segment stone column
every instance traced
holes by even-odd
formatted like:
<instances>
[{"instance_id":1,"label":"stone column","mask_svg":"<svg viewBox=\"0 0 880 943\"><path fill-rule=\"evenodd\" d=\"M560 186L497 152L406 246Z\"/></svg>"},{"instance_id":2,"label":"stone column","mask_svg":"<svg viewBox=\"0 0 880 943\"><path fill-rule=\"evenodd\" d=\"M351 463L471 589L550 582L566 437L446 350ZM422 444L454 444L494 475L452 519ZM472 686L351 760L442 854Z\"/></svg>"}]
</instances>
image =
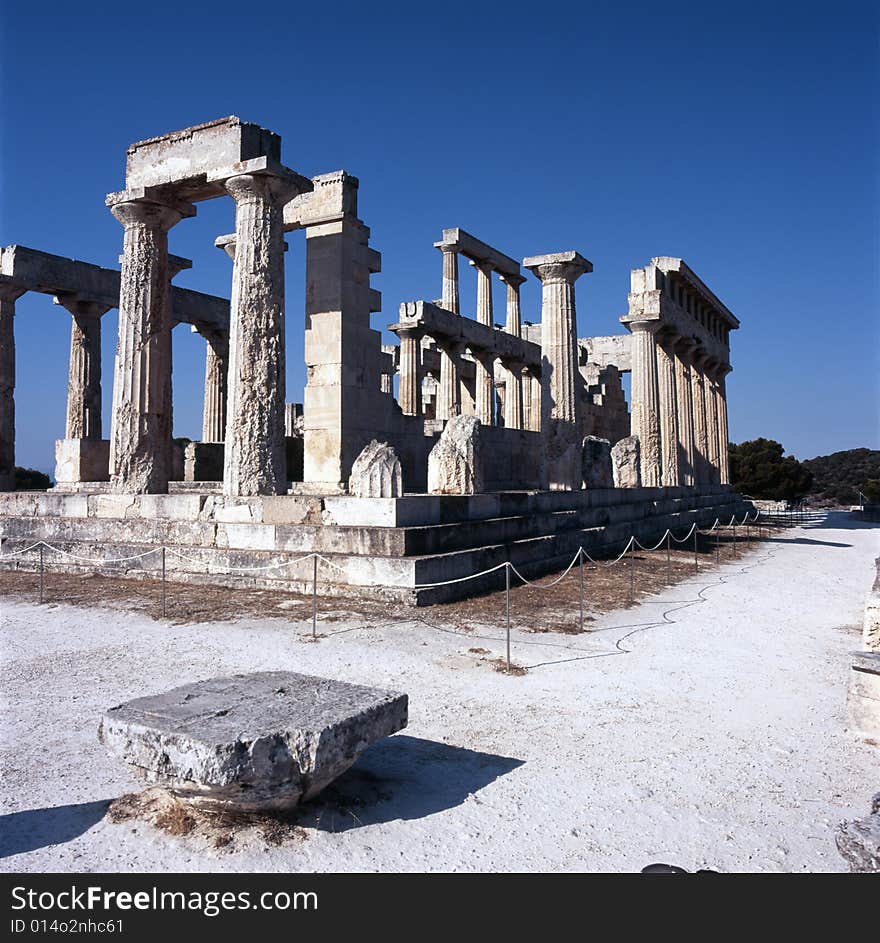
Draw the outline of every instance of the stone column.
<instances>
[{"instance_id":1,"label":"stone column","mask_svg":"<svg viewBox=\"0 0 880 943\"><path fill-rule=\"evenodd\" d=\"M284 421L285 385L284 267L283 205L304 189L299 178L246 174L228 179L224 186L236 203L236 245L231 296L227 414L224 461L224 494L231 496L249 496L285 493L287 485Z\"/></svg>"},{"instance_id":2,"label":"stone column","mask_svg":"<svg viewBox=\"0 0 880 943\"><path fill-rule=\"evenodd\" d=\"M691 377L690 354L694 347L693 342L681 337L677 342L675 359L677 404L679 435L679 477L681 485L690 486L695 485L694 472L694 434L693 405L691 387Z\"/></svg>"},{"instance_id":3,"label":"stone column","mask_svg":"<svg viewBox=\"0 0 880 943\"><path fill-rule=\"evenodd\" d=\"M506 285L507 291L506 320L505 331L518 337L522 337L520 285L525 281L525 277L520 275L501 274L500 279Z\"/></svg>"},{"instance_id":4,"label":"stone column","mask_svg":"<svg viewBox=\"0 0 880 943\"><path fill-rule=\"evenodd\" d=\"M16 300L24 293L25 289L6 283L0 282L0 491L15 491L15 412L14 395L16 366L15 359L14 321Z\"/></svg>"},{"instance_id":5,"label":"stone column","mask_svg":"<svg viewBox=\"0 0 880 943\"><path fill-rule=\"evenodd\" d=\"M443 257L442 297L441 306L445 309L455 314L460 314L459 278L458 263L458 252L453 246L438 244Z\"/></svg>"},{"instance_id":6,"label":"stone column","mask_svg":"<svg viewBox=\"0 0 880 943\"><path fill-rule=\"evenodd\" d=\"M393 374L387 373L383 373L381 376L381 391L386 394L393 395Z\"/></svg>"},{"instance_id":7,"label":"stone column","mask_svg":"<svg viewBox=\"0 0 880 943\"><path fill-rule=\"evenodd\" d=\"M515 361L502 361L503 366L506 372L505 384L504 409L504 424L506 428L524 429L523 397L522 365Z\"/></svg>"},{"instance_id":8,"label":"stone column","mask_svg":"<svg viewBox=\"0 0 880 943\"><path fill-rule=\"evenodd\" d=\"M523 410L524 428L531 431L540 431L540 398L541 388L539 379L530 368L525 368L521 375L521 382L523 393Z\"/></svg>"},{"instance_id":9,"label":"stone column","mask_svg":"<svg viewBox=\"0 0 880 943\"><path fill-rule=\"evenodd\" d=\"M691 385L694 431L694 470L695 484L700 485L707 484L710 480L707 473L708 465L708 450L704 387L705 381L702 367L706 360L706 355L696 349L691 357Z\"/></svg>"},{"instance_id":10,"label":"stone column","mask_svg":"<svg viewBox=\"0 0 880 943\"><path fill-rule=\"evenodd\" d=\"M437 343L441 353L441 373L437 399L436 418L445 420L461 414L461 396L459 372L460 355L462 350L461 346L446 339L437 338Z\"/></svg>"},{"instance_id":11,"label":"stone column","mask_svg":"<svg viewBox=\"0 0 880 943\"><path fill-rule=\"evenodd\" d=\"M534 273L542 283L542 358L541 429L545 446L545 472L548 487L552 490L580 490L583 484L580 411L580 394L577 345L577 326L574 283L583 274L592 270L592 264L574 251L523 259L523 265Z\"/></svg>"},{"instance_id":12,"label":"stone column","mask_svg":"<svg viewBox=\"0 0 880 943\"><path fill-rule=\"evenodd\" d=\"M421 385L419 381L420 345L421 333L415 330L399 329L398 334L400 338L400 361L399 404L404 414L414 416L422 415L422 408Z\"/></svg>"},{"instance_id":13,"label":"stone column","mask_svg":"<svg viewBox=\"0 0 880 943\"><path fill-rule=\"evenodd\" d=\"M65 438L98 440L102 438L101 318L109 309L104 305L73 299L58 298L58 303L72 314Z\"/></svg>"},{"instance_id":14,"label":"stone column","mask_svg":"<svg viewBox=\"0 0 880 943\"><path fill-rule=\"evenodd\" d=\"M472 351L476 362L475 379L475 413L484 425L494 425L494 411L493 407L494 387L493 364L481 351ZM472 262L477 271L477 322L493 328L492 267L486 263Z\"/></svg>"},{"instance_id":15,"label":"stone column","mask_svg":"<svg viewBox=\"0 0 880 943\"><path fill-rule=\"evenodd\" d=\"M717 403L715 373L715 362L708 362L704 369L704 396L706 419L707 462L708 482L714 484L720 483L719 458L719 426L717 412Z\"/></svg>"},{"instance_id":16,"label":"stone column","mask_svg":"<svg viewBox=\"0 0 880 943\"><path fill-rule=\"evenodd\" d=\"M629 323L632 333L631 429L634 436L638 437L640 446L641 478L644 487L658 487L662 482L661 436L657 363L657 347L655 334L660 325L658 321L638 321Z\"/></svg>"},{"instance_id":17,"label":"stone column","mask_svg":"<svg viewBox=\"0 0 880 943\"><path fill-rule=\"evenodd\" d=\"M114 490L132 493L167 493L171 467L171 325L168 253L168 230L185 215L193 215L195 209L186 204L174 207L146 200L121 201L111 205L111 212L125 228L120 284L119 327L115 367L111 424L110 469Z\"/></svg>"},{"instance_id":18,"label":"stone column","mask_svg":"<svg viewBox=\"0 0 880 943\"><path fill-rule=\"evenodd\" d=\"M475 413L485 427L495 425L494 390L494 356L492 352L480 350L471 350L476 363L476 392Z\"/></svg>"},{"instance_id":19,"label":"stone column","mask_svg":"<svg viewBox=\"0 0 880 943\"><path fill-rule=\"evenodd\" d=\"M661 448L662 486L675 487L680 484L679 447L679 428L678 424L675 355L673 351L673 338L663 337L658 340L656 349L658 372L658 382Z\"/></svg>"},{"instance_id":20,"label":"stone column","mask_svg":"<svg viewBox=\"0 0 880 943\"><path fill-rule=\"evenodd\" d=\"M229 346L229 332L203 327L199 331L206 341L205 375L204 388L202 441L208 443L223 443L225 438L227 415L227 397Z\"/></svg>"},{"instance_id":21,"label":"stone column","mask_svg":"<svg viewBox=\"0 0 880 943\"><path fill-rule=\"evenodd\" d=\"M731 368L728 364L723 364L718 367L716 378L716 405L718 421L719 473L720 484L730 484L729 449L729 437L726 390L726 374L730 372Z\"/></svg>"}]
</instances>

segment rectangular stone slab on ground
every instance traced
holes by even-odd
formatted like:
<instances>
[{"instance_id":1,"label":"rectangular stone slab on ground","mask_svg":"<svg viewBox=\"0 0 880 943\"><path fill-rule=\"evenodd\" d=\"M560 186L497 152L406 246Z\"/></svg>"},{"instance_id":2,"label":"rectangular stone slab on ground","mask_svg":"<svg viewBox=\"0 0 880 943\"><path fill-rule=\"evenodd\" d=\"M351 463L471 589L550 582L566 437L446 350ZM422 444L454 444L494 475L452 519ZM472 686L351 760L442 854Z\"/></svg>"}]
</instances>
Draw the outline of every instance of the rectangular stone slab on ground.
<instances>
[{"instance_id":1,"label":"rectangular stone slab on ground","mask_svg":"<svg viewBox=\"0 0 880 943\"><path fill-rule=\"evenodd\" d=\"M133 767L143 779L169 787L181 798L207 808L250 810L289 808L313 796L351 766L368 745L407 726L408 695L297 673L278 671L231 675L188 684L158 695L135 699L110 709L102 717L98 732L99 740Z\"/></svg>"}]
</instances>

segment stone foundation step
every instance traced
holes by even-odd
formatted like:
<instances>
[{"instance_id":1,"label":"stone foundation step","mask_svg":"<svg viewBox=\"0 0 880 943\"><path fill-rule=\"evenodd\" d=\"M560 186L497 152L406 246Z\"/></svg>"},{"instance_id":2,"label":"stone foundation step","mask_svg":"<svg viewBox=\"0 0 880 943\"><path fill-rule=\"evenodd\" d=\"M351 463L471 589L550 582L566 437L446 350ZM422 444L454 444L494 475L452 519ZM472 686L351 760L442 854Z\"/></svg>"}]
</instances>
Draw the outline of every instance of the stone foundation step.
<instances>
[{"instance_id":1,"label":"stone foundation step","mask_svg":"<svg viewBox=\"0 0 880 943\"><path fill-rule=\"evenodd\" d=\"M701 526L710 526L717 517L727 521L734 514L741 518L752 507L731 495L717 505L582 528L571 528L543 535L439 553L410 556L371 555L356 551L323 553L319 568L319 591L326 596L366 592L421 606L466 597L500 588L504 583L504 570L450 585L432 585L471 576L509 561L530 579L568 565L580 545L593 555L618 551L633 533L643 543L656 540L668 527L683 536L697 520ZM277 588L297 592L311 592L313 565L311 556L285 551L204 546L170 545L165 552L165 569L168 580L236 586ZM36 569L39 557L35 552L10 557L40 538L69 555L46 552L43 556L48 569L154 579L161 575L161 540L151 543L128 541L119 533L99 543L80 539L60 525L53 533L52 519L40 519L40 531L5 537L0 548L4 568Z\"/></svg>"}]
</instances>

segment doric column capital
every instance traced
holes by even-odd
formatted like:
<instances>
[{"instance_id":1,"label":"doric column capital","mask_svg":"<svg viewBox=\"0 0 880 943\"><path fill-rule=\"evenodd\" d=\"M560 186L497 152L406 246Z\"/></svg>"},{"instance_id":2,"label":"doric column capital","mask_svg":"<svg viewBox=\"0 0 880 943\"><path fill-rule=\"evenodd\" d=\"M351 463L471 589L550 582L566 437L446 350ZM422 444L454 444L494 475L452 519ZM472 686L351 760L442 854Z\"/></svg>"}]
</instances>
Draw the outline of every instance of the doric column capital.
<instances>
[{"instance_id":1,"label":"doric column capital","mask_svg":"<svg viewBox=\"0 0 880 943\"><path fill-rule=\"evenodd\" d=\"M439 242L434 244L434 247L438 249L443 255L458 254L458 248L451 244Z\"/></svg>"},{"instance_id":2,"label":"doric column capital","mask_svg":"<svg viewBox=\"0 0 880 943\"><path fill-rule=\"evenodd\" d=\"M517 291L521 285L526 281L526 277L520 274L506 273L499 273L499 279L510 288Z\"/></svg>"},{"instance_id":3,"label":"doric column capital","mask_svg":"<svg viewBox=\"0 0 880 943\"><path fill-rule=\"evenodd\" d=\"M92 301L82 299L76 295L57 295L53 297L53 303L64 308L72 315L78 318L101 318L106 312L110 310L110 306Z\"/></svg>"},{"instance_id":4,"label":"doric column capital","mask_svg":"<svg viewBox=\"0 0 880 943\"><path fill-rule=\"evenodd\" d=\"M645 320L643 321L628 321L627 325L633 333L648 333L656 335L660 331L663 326L659 320Z\"/></svg>"},{"instance_id":5,"label":"doric column capital","mask_svg":"<svg viewBox=\"0 0 880 943\"><path fill-rule=\"evenodd\" d=\"M271 173L263 174L244 174L231 177L224 181L224 188L235 201L237 205L266 200L285 204L308 189L303 184L304 178L292 173L289 176Z\"/></svg>"},{"instance_id":6,"label":"doric column capital","mask_svg":"<svg viewBox=\"0 0 880 943\"><path fill-rule=\"evenodd\" d=\"M524 258L522 263L523 267L533 272L538 279L544 284L563 283L573 284L582 274L592 272L593 268L592 263L575 251L562 252Z\"/></svg>"},{"instance_id":7,"label":"doric column capital","mask_svg":"<svg viewBox=\"0 0 880 943\"><path fill-rule=\"evenodd\" d=\"M494 266L490 261L486 260L468 259L469 265L473 266L476 270L485 276L490 277L495 270Z\"/></svg>"},{"instance_id":8,"label":"doric column capital","mask_svg":"<svg viewBox=\"0 0 880 943\"><path fill-rule=\"evenodd\" d=\"M426 334L423 326L419 324L408 325L406 324L399 324L394 327L394 331L401 340L405 337L413 340L417 342Z\"/></svg>"},{"instance_id":9,"label":"doric column capital","mask_svg":"<svg viewBox=\"0 0 880 943\"><path fill-rule=\"evenodd\" d=\"M136 225L141 225L147 228L163 231L167 231L179 222L187 214L184 206L173 206L144 199L118 202L110 205L111 214L126 228Z\"/></svg>"}]
</instances>

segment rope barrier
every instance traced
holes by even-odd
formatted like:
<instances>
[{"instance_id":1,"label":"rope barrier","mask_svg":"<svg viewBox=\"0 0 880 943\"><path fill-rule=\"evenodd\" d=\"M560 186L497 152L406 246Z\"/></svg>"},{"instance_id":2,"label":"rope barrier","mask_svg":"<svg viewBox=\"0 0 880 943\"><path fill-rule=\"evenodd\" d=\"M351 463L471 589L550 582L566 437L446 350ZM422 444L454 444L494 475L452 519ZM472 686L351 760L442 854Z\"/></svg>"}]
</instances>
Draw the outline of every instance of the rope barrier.
<instances>
[{"instance_id":1,"label":"rope barrier","mask_svg":"<svg viewBox=\"0 0 880 943\"><path fill-rule=\"evenodd\" d=\"M113 559L85 557L52 545L41 540L29 546L0 556L0 562L40 549L48 550L84 564L90 564L100 567L110 567L143 559L157 553L168 553L185 562L222 574L271 572L300 564L310 560L319 561L340 572L346 572L344 567L315 551L293 560L280 561L265 565L248 567L232 567L200 559L181 552L173 547L154 547L142 553ZM598 567L610 568L620 562L634 546L645 552L654 552L662 546L668 537L676 543L682 544L688 541L695 531L699 534L712 534L718 526L730 527L736 525L736 514L727 525L721 525L718 517L708 531L700 530L695 521L683 538L679 538L668 528L655 546L649 547L642 544L634 535L629 538L622 551L612 561L596 560L581 546L562 574L546 584L526 578L512 562L506 561L482 571L453 579L428 583L419 583L402 588L411 589L427 589L459 584L483 577L507 568L526 586L541 590L554 588L568 575L581 558ZM740 524L744 524L750 519L756 521L761 517L761 512L756 510L753 518L747 511ZM769 513L767 519L773 519Z\"/></svg>"}]
</instances>

